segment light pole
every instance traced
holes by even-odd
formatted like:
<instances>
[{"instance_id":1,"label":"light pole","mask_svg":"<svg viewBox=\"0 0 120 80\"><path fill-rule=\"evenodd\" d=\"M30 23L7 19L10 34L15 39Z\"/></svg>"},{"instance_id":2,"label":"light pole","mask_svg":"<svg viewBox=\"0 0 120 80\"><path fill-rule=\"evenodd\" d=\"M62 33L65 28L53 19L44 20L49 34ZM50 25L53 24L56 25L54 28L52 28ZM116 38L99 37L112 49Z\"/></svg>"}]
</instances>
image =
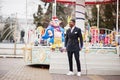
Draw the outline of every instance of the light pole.
<instances>
[{"instance_id":1,"label":"light pole","mask_svg":"<svg viewBox=\"0 0 120 80\"><path fill-rule=\"evenodd\" d=\"M16 14L16 22L14 34L15 41L14 42L14 55L16 55L16 39L17 41L16 37L17 37L16 33L17 25L18 25L17 18L17 12Z\"/></svg>"},{"instance_id":2,"label":"light pole","mask_svg":"<svg viewBox=\"0 0 120 80\"><path fill-rule=\"evenodd\" d=\"M27 4L27 0L26 1L26 19L25 32L25 44L29 43L28 42L28 21L27 18L28 20L27 15L27 9L28 5Z\"/></svg>"}]
</instances>

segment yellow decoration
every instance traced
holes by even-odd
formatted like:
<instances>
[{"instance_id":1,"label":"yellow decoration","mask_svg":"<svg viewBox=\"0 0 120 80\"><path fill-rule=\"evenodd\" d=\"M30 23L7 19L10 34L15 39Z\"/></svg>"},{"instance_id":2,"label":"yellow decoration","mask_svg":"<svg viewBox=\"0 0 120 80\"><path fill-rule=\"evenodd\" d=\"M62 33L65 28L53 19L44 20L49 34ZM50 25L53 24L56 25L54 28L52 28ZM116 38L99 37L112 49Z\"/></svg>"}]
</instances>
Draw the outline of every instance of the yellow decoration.
<instances>
[{"instance_id":1,"label":"yellow decoration","mask_svg":"<svg viewBox=\"0 0 120 80\"><path fill-rule=\"evenodd\" d=\"M61 47L62 47L62 42L61 38L54 38L54 44L52 44L52 48Z\"/></svg>"},{"instance_id":2,"label":"yellow decoration","mask_svg":"<svg viewBox=\"0 0 120 80\"><path fill-rule=\"evenodd\" d=\"M22 48L24 55L25 62L30 61L32 61L32 47L33 43L29 43L31 44L27 44Z\"/></svg>"},{"instance_id":3,"label":"yellow decoration","mask_svg":"<svg viewBox=\"0 0 120 80\"><path fill-rule=\"evenodd\" d=\"M44 28L41 26L40 25L37 29L40 33L40 35L43 35L44 33Z\"/></svg>"},{"instance_id":4,"label":"yellow decoration","mask_svg":"<svg viewBox=\"0 0 120 80\"><path fill-rule=\"evenodd\" d=\"M67 20L68 24L72 18L71 16L68 16Z\"/></svg>"}]
</instances>

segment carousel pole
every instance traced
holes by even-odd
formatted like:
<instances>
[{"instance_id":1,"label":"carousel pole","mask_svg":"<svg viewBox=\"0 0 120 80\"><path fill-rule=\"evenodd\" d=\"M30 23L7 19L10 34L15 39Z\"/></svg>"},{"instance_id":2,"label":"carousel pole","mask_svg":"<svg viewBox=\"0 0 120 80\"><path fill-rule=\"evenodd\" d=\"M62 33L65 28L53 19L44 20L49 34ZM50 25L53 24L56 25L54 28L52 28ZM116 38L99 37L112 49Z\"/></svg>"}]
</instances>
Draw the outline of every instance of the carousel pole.
<instances>
[{"instance_id":1,"label":"carousel pole","mask_svg":"<svg viewBox=\"0 0 120 80\"><path fill-rule=\"evenodd\" d=\"M52 17L55 16L56 16L56 4L57 4L56 0L54 0L54 2L52 8Z\"/></svg>"},{"instance_id":2,"label":"carousel pole","mask_svg":"<svg viewBox=\"0 0 120 80\"><path fill-rule=\"evenodd\" d=\"M117 33L116 37L117 47L116 45L117 51L117 53L120 57L120 51L119 53L120 49L120 45L118 45L119 41L118 40L119 35L118 34L119 30L118 32L118 27L119 23L118 25L119 17L119 0L117 0L117 10L116 23L116 33Z\"/></svg>"},{"instance_id":3,"label":"carousel pole","mask_svg":"<svg viewBox=\"0 0 120 80\"><path fill-rule=\"evenodd\" d=\"M118 31L119 33L118 28L119 23L118 25L119 19L119 0L117 0L117 7L116 20L116 33L115 40L117 44L118 42Z\"/></svg>"},{"instance_id":4,"label":"carousel pole","mask_svg":"<svg viewBox=\"0 0 120 80\"><path fill-rule=\"evenodd\" d=\"M117 10L116 23L116 31L118 34L118 27L119 15L119 0L117 0Z\"/></svg>"},{"instance_id":5,"label":"carousel pole","mask_svg":"<svg viewBox=\"0 0 120 80\"><path fill-rule=\"evenodd\" d=\"M56 8L57 4L56 0L55 1L55 11L54 16L56 16Z\"/></svg>"},{"instance_id":6,"label":"carousel pole","mask_svg":"<svg viewBox=\"0 0 120 80\"><path fill-rule=\"evenodd\" d=\"M98 36L98 40L99 38L99 31L100 33L99 27L99 23L100 19L99 21L100 11L100 5L98 4L96 5L97 9L97 23L98 35L96 34L94 35ZM98 42L99 44L99 39Z\"/></svg>"},{"instance_id":7,"label":"carousel pole","mask_svg":"<svg viewBox=\"0 0 120 80\"><path fill-rule=\"evenodd\" d=\"M97 27L99 30L99 4L96 5L97 9Z\"/></svg>"},{"instance_id":8,"label":"carousel pole","mask_svg":"<svg viewBox=\"0 0 120 80\"><path fill-rule=\"evenodd\" d=\"M76 9L75 13L76 21L76 26L80 28L81 28L82 32L86 31L85 30L85 0L76 0Z\"/></svg>"},{"instance_id":9,"label":"carousel pole","mask_svg":"<svg viewBox=\"0 0 120 80\"><path fill-rule=\"evenodd\" d=\"M85 30L85 0L76 0L76 8L75 12L76 22L76 26L80 28L82 32L82 34ZM85 63L86 65L86 53L84 53ZM87 65L85 66L86 70L86 75L87 73ZM87 43L87 42L86 41L86 43Z\"/></svg>"}]
</instances>

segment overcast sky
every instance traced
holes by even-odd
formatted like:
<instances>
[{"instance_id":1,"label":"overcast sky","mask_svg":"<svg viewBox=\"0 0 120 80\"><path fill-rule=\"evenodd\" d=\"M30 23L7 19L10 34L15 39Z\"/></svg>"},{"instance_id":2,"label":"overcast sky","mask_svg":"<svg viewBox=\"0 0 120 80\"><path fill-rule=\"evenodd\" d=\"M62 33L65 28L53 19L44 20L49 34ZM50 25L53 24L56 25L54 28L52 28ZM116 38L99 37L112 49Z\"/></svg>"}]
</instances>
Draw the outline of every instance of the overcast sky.
<instances>
[{"instance_id":1,"label":"overcast sky","mask_svg":"<svg viewBox=\"0 0 120 80\"><path fill-rule=\"evenodd\" d=\"M12 14L16 14L17 12L17 17L20 18L26 18L26 0L0 0L0 4L2 8L1 9L1 14L4 16L8 16ZM38 4L42 4L43 5L42 1L41 3L40 0L27 0L27 9L28 15L27 13L28 17L28 18L32 18L32 14L36 12L37 12L38 6Z\"/></svg>"}]
</instances>

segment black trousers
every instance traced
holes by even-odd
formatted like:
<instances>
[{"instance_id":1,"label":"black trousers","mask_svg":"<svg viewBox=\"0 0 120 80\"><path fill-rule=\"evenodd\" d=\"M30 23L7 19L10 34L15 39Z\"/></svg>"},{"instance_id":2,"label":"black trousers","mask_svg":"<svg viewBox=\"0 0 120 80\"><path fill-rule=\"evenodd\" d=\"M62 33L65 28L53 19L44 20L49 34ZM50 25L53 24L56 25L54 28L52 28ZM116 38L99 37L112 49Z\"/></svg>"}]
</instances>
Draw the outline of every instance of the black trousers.
<instances>
[{"instance_id":1,"label":"black trousers","mask_svg":"<svg viewBox=\"0 0 120 80\"><path fill-rule=\"evenodd\" d=\"M77 71L80 72L81 72L81 67L79 57L79 51L67 51L68 58L69 64L69 70L72 71L73 71L73 53L75 58L77 66Z\"/></svg>"}]
</instances>

